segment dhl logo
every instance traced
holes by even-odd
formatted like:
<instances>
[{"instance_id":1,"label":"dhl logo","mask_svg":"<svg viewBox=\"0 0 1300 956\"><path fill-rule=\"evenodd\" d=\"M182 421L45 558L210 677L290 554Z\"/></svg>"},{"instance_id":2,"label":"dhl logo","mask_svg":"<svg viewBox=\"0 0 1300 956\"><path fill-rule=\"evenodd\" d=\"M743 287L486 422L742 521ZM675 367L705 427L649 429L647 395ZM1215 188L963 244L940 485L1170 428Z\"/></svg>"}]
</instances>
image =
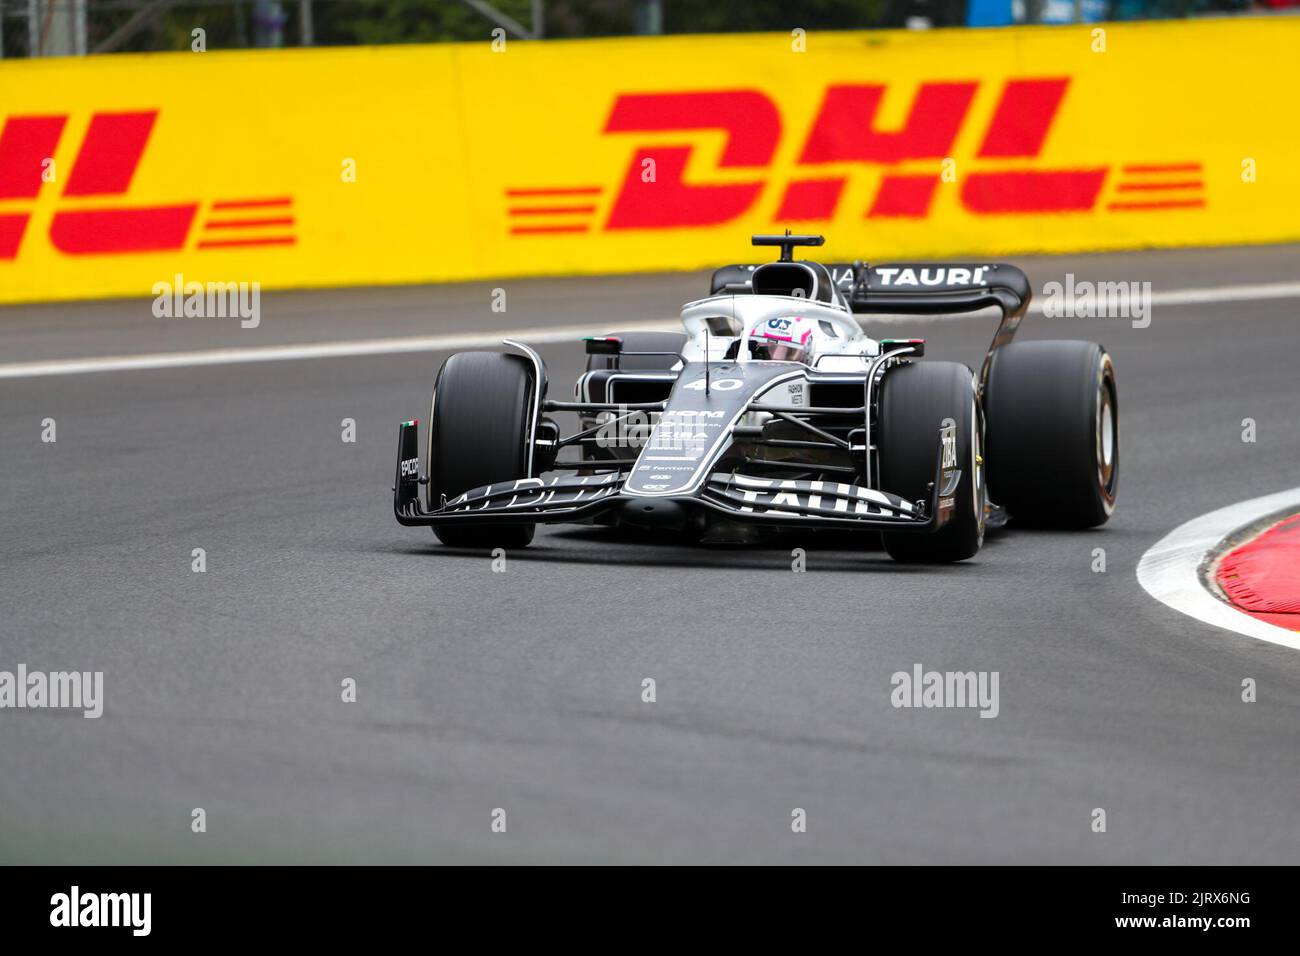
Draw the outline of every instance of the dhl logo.
<instances>
[{"instance_id":1,"label":"dhl logo","mask_svg":"<svg viewBox=\"0 0 1300 956\"><path fill-rule=\"evenodd\" d=\"M58 199L61 207L72 201L76 207L55 209L47 236L55 251L72 256L176 251L186 248L192 233L196 234L195 249L295 244L292 196L216 200L206 205L197 199L158 205L131 205L124 202L157 122L158 110L130 112L101 112L93 114ZM54 155L70 118L68 114L7 117L0 135L0 261L17 259L33 216L33 208L47 186L57 189L59 177L53 175ZM192 229L204 209L202 227Z\"/></svg>"},{"instance_id":2,"label":"dhl logo","mask_svg":"<svg viewBox=\"0 0 1300 956\"><path fill-rule=\"evenodd\" d=\"M882 170L871 204L858 213L866 218L926 219L943 176L939 165L949 159L966 122L979 82L921 82L900 128L880 129L876 118L888 88L884 84L830 85L797 153L796 174L783 178L770 175L783 133L781 114L770 96L753 89L617 95L602 132L612 135L720 130L726 139L716 168L734 174L726 182L686 182L685 175L694 147L687 145L635 146L600 229L610 231L717 226L750 213L770 187L780 192L772 207L772 221L810 223L835 219L853 165ZM1071 82L1066 76L1006 80L972 159L974 170L960 177L959 201L966 214L975 215L1094 213L1110 179L1114 186L1103 208L1114 213L1203 208L1205 204L1200 162L1124 165L1116 178L1110 165L1035 169ZM598 214L601 185L511 187L505 190L511 235L589 233ZM753 179L735 181L735 174L750 170Z\"/></svg>"}]
</instances>

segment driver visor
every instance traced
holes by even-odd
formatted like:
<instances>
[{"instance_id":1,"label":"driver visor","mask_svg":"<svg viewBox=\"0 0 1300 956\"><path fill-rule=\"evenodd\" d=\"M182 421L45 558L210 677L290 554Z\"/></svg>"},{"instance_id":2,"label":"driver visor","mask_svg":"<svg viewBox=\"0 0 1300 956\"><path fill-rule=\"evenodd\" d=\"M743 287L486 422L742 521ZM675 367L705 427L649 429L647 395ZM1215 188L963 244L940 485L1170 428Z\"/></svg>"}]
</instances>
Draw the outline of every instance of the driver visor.
<instances>
[{"instance_id":1,"label":"driver visor","mask_svg":"<svg viewBox=\"0 0 1300 956\"><path fill-rule=\"evenodd\" d=\"M800 344L788 342L773 342L769 340L768 345L769 353L772 361L803 361L805 348Z\"/></svg>"}]
</instances>

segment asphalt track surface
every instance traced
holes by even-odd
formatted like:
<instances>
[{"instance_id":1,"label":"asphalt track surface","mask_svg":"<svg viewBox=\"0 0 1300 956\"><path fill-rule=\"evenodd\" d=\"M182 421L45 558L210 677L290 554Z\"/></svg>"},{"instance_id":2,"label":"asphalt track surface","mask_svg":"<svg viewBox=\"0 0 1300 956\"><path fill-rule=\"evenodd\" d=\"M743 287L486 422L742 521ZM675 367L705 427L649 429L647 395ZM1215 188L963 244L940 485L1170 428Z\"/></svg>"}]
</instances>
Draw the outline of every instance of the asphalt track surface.
<instances>
[{"instance_id":1,"label":"asphalt track surface","mask_svg":"<svg viewBox=\"0 0 1300 956\"><path fill-rule=\"evenodd\" d=\"M1026 319L1022 336L1096 338L1114 355L1120 383L1122 474L1118 513L1104 529L1085 533L1011 531L992 538L975 561L939 569L896 566L873 543L803 537L745 549L708 549L553 525L495 574L488 556L438 546L428 531L395 524L390 493L398 421L427 417L429 386L443 354L421 353L0 380L0 668L104 670L106 706L101 720L55 711L0 711L0 862L379 862L1300 863L1300 654L1202 624L1159 604L1138 588L1133 569L1145 549L1180 522L1225 504L1298 485L1300 299L1157 308L1147 330L1120 319ZM147 300L0 309L4 362L585 323L617 329L668 317L707 287L699 274L267 294L256 331L229 320L156 320ZM1297 247L1020 259L1037 287L1063 276L1150 279L1155 290L1293 280L1300 264ZM893 709L889 675L919 663L927 669L999 671L1001 711ZM931 356L978 363L994 326L988 316L888 326L928 336ZM556 396L565 392L584 361L578 344L543 346ZM807 574L791 573L792 547L807 548ZM507 288L507 314L489 311L494 286ZM356 444L340 441L342 418L357 420ZM191 833L192 808L206 809L207 833ZM341 702L340 681L357 680L358 702ZM207 573L191 572L191 549L206 549ZM1240 701L1245 677L1258 681L1258 703ZM790 832L794 807L807 810L807 833ZM40 442L45 417L57 420L57 443ZM1257 420L1258 442L1240 440L1245 417ZM490 831L496 807L507 809L507 833ZM1107 810L1107 833L1090 830L1095 807ZM640 700L645 677L657 681L657 703ZM1090 570L1096 548L1105 548L1107 572Z\"/></svg>"}]
</instances>

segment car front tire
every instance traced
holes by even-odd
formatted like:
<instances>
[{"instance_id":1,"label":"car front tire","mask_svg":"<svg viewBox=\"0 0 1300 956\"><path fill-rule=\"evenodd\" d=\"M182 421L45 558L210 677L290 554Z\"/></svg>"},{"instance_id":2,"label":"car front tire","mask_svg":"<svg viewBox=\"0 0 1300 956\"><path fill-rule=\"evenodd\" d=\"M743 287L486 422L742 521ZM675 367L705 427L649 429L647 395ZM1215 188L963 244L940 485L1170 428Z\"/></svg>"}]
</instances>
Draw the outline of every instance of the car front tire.
<instances>
[{"instance_id":1,"label":"car front tire","mask_svg":"<svg viewBox=\"0 0 1300 956\"><path fill-rule=\"evenodd\" d=\"M429 506L437 507L443 494L449 500L466 491L489 484L531 477L528 473L529 430L534 384L530 364L520 356L494 352L468 352L453 354L443 365L436 379L430 422L429 455ZM497 525L434 525L433 532L445 545L472 548L519 548L527 546L534 536L535 524Z\"/></svg>"},{"instance_id":2,"label":"car front tire","mask_svg":"<svg viewBox=\"0 0 1300 956\"><path fill-rule=\"evenodd\" d=\"M963 473L955 494L954 512L947 524L932 534L885 532L881 534L885 549L895 560L911 563L948 563L967 559L978 553L984 538L984 489L982 463L982 424L971 370L962 364L950 362L917 362L886 371L880 385L877 431L880 489L914 501L930 499L938 461L941 422L950 418L957 424L957 456Z\"/></svg>"}]
</instances>

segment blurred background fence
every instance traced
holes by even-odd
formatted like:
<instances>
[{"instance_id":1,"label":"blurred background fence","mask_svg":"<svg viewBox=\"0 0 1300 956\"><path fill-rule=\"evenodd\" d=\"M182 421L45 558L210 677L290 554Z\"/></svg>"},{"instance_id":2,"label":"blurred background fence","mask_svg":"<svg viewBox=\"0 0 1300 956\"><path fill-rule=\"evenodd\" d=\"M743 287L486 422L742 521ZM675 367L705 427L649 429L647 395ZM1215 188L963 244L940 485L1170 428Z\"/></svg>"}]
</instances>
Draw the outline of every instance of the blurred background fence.
<instances>
[{"instance_id":1,"label":"blurred background fence","mask_svg":"<svg viewBox=\"0 0 1300 956\"><path fill-rule=\"evenodd\" d=\"M1300 0L800 0L750 0L722 5L714 0L0 0L0 53L6 57L184 50L196 43L195 31L201 29L203 46L213 49L331 46L477 40L498 29L515 38L576 38L632 35L807 30L851 30L906 27L994 26L1021 23L1063 23L1263 14L1300 5Z\"/></svg>"}]
</instances>

